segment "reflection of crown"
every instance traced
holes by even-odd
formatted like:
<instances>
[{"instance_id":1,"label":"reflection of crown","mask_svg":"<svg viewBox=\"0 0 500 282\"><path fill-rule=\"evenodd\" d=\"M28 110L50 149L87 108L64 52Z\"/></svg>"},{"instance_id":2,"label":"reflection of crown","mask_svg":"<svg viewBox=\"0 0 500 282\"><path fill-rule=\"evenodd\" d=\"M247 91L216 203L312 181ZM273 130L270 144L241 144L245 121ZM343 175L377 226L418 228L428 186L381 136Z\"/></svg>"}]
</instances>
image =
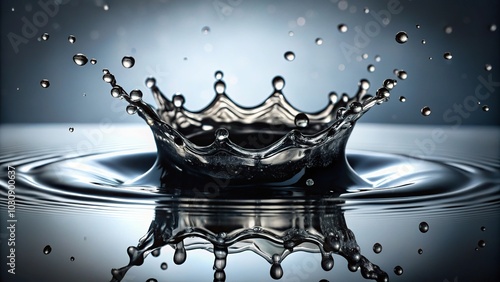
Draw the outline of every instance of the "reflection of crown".
<instances>
[{"instance_id":1,"label":"reflection of crown","mask_svg":"<svg viewBox=\"0 0 500 282\"><path fill-rule=\"evenodd\" d=\"M347 140L356 121L370 108L387 100L389 96L389 90L395 84L395 80L387 80L374 98L366 94L370 85L367 80L360 80L358 93L350 99L346 94L339 96L332 91L328 106L318 113L307 114L300 112L287 102L282 92L285 85L284 79L278 76L273 79L273 93L261 104L253 108L240 107L227 96L222 72L217 71L215 75L217 80L214 86L216 97L206 108L198 112L191 112L184 108L185 98L180 94L175 94L171 100L167 99L158 88L154 78L147 78L146 86L151 89L158 106L157 111L142 101L142 91L133 89L129 94L117 84L115 78L108 70L104 70L103 80L112 85L112 97L123 98L130 104L126 112L133 113L137 112L150 126L154 134L158 150L158 160L161 166L191 175L206 176L219 179L229 179L236 181L269 182L284 181L300 174L307 173L304 169L334 167L341 173L348 171L344 153Z\"/></svg>"},{"instance_id":2,"label":"reflection of crown","mask_svg":"<svg viewBox=\"0 0 500 282\"><path fill-rule=\"evenodd\" d=\"M148 254L158 255L163 246L170 245L175 248L173 259L177 265L185 262L188 250L206 250L214 253L214 281L225 281L225 268L229 254L251 251L259 255L271 264L270 276L275 279L280 279L284 273L281 263L288 255L297 252L321 253L321 266L326 271L332 270L334 263L333 254L339 255L345 258L351 271L361 270L362 277L379 281L388 281L387 274L361 254L352 231L347 227L343 213L335 198L327 199L294 201L292 209L290 203L286 201L280 204L274 200L269 202L259 200L254 202L248 200L225 202L203 202L194 206L182 203L168 208L164 207L158 209L146 235L141 238L137 247L129 247L128 252L131 261L127 266L113 270L113 281L120 281L132 266L141 265ZM229 210L227 205L233 203L236 208ZM273 212L279 209L279 213Z\"/></svg>"}]
</instances>

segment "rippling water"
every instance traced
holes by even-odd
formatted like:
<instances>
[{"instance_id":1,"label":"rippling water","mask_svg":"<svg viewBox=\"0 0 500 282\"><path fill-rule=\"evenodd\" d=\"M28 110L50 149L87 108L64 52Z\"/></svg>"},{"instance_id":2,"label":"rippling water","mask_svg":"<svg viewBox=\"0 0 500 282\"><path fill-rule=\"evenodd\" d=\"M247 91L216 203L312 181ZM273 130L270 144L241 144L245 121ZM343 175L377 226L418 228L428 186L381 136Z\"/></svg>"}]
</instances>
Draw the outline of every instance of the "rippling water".
<instances>
[{"instance_id":1,"label":"rippling water","mask_svg":"<svg viewBox=\"0 0 500 282\"><path fill-rule=\"evenodd\" d=\"M257 192L205 191L202 196L168 191L151 181L134 182L155 162L155 147L149 130L142 126L112 127L103 132L95 125L74 126L74 133L59 125L35 126L1 126L1 164L4 173L9 165L16 168L16 267L20 271L15 277L2 272L2 280L16 278L8 281L111 281L111 269L126 266L129 262L127 247L138 245L138 241L150 228L151 221L174 224L170 217L176 218L175 230L182 230L183 226L194 226L204 232L227 232L228 236L244 229L261 226L277 233L290 227L308 226L308 219L335 217L354 233L362 255L388 273L390 281L498 281L500 203L499 154L499 128L476 128L442 129L447 139L443 142L431 141L433 127L405 127L361 124L355 129L348 145L347 159L356 172L371 183L372 187L351 189L344 195L314 193L315 185L311 185L306 192L291 187ZM186 241L187 261L179 266L173 262L174 249L164 245L159 256L147 256L143 265L131 267L121 281L145 281L151 277L159 281L214 281L213 258L209 243ZM335 266L329 272L321 269L321 255L305 247L288 255L281 263L284 274L280 281L365 281L359 273L349 272L346 259L334 254ZM269 272L272 265L256 253L229 250L225 271L226 281L273 281ZM7 220L7 173L1 178L1 213L3 223ZM6 243L9 233L2 230L2 254L7 253ZM256 242L253 246L268 248L264 252L273 254L275 247ZM421 232L418 225L425 221L429 227L428 232ZM381 253L375 253L373 247L376 242L382 246ZM394 273L397 265L403 269L401 276ZM45 246L50 246L52 252L44 254ZM2 255L1 262L5 266L6 256Z\"/></svg>"}]
</instances>

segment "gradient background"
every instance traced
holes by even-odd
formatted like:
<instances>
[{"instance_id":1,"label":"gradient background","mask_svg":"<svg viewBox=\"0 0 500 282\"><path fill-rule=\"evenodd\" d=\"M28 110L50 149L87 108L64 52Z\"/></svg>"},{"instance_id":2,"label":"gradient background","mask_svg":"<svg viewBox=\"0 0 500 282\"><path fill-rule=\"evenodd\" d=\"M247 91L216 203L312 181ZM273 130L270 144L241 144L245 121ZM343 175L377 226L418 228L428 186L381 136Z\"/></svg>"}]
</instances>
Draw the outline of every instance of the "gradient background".
<instances>
[{"instance_id":1,"label":"gradient background","mask_svg":"<svg viewBox=\"0 0 500 282\"><path fill-rule=\"evenodd\" d=\"M216 70L224 71L228 95L241 105L254 106L263 101L272 91L271 80L276 75L281 75L286 79L285 95L294 106L306 112L318 111L327 104L329 91L352 95L356 92L358 80L368 78L372 85L370 93L374 93L385 78L394 78L393 70L397 68L408 71L408 79L399 83L392 93L392 101L370 111L360 122L432 124L454 125L459 123L455 112L444 118L443 114L457 104L471 103L466 118L460 117L460 125L500 125L499 119L495 118L499 105L498 90L480 103L489 105L491 111L484 112L469 99L479 84L477 77L492 75L491 80L499 81L499 49L498 31L490 31L490 24L498 24L498 1L400 1L401 13L392 15L388 25L382 26L374 19L374 14L387 9L387 1L260 1L238 0L190 1L159 0L155 1L87 1L59 0L58 10L50 16L37 1L2 1L1 82L1 99L0 122L5 123L91 123L109 119L114 122L141 123L142 119L125 114L126 104L109 96L110 87L102 81L102 68L108 68L126 90L141 89L147 102L154 103L143 83L146 77L155 76L162 91L169 97L176 92L182 92L187 99L185 106L191 110L200 110L213 99L213 75ZM366 26L374 23L379 29L357 53L346 57L341 50L342 44L354 45L358 27L365 32ZM80 52L99 61L96 65L77 66L72 60L73 55ZM137 60L134 68L126 69L121 66L121 57L131 54ZM407 44L399 44L393 39L399 30L407 31L409 38ZM34 33L23 37L23 27L27 22L39 24ZM15 48L11 38L14 33L26 40ZM285 51L295 51L296 59L291 62L284 60ZM419 110L426 105L432 108L432 114L425 118ZM39 86L42 78L50 79L51 85L47 90ZM340 33L336 27L343 22L349 26L348 32ZM453 54L453 60L444 60L443 54L448 51ZM43 41L38 38L45 32L50 34L49 40ZM71 33L78 39L71 45L67 39ZM494 67L490 73L483 69L487 62ZM375 64L374 74L367 71L368 64ZM447 25L454 27L451 35L444 32ZM407 103L398 102L399 95L407 96ZM201 32L204 26L211 27L208 35ZM319 46L315 44L317 36L325 42ZM375 62L375 55L381 56L381 62ZM365 6L371 10L369 14L364 13ZM360 59L363 53L368 55L368 59ZM420 44L423 38L428 42L424 45ZM42 0L44 4L53 0Z\"/></svg>"}]
</instances>

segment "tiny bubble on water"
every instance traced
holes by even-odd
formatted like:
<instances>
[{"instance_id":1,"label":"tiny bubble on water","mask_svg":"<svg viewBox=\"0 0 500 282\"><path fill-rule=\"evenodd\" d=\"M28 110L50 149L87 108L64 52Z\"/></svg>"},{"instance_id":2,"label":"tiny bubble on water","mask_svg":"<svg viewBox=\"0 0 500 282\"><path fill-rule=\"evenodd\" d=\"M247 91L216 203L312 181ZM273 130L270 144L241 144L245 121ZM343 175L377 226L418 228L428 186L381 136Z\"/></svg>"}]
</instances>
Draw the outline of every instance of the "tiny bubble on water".
<instances>
[{"instance_id":1,"label":"tiny bubble on water","mask_svg":"<svg viewBox=\"0 0 500 282\"><path fill-rule=\"evenodd\" d=\"M483 240L479 240L478 242L478 246L482 248L484 248L486 246L486 242Z\"/></svg>"},{"instance_id":2,"label":"tiny bubble on water","mask_svg":"<svg viewBox=\"0 0 500 282\"><path fill-rule=\"evenodd\" d=\"M97 60L94 58L93 57L90 61L91 64L93 65L97 64Z\"/></svg>"},{"instance_id":3,"label":"tiny bubble on water","mask_svg":"<svg viewBox=\"0 0 500 282\"><path fill-rule=\"evenodd\" d=\"M368 73L369 72L371 73L375 71L375 66L371 64L367 66Z\"/></svg>"},{"instance_id":4,"label":"tiny bubble on water","mask_svg":"<svg viewBox=\"0 0 500 282\"><path fill-rule=\"evenodd\" d=\"M46 255L50 254L52 250L51 246L50 245L46 245L43 250L43 253Z\"/></svg>"},{"instance_id":5,"label":"tiny bubble on water","mask_svg":"<svg viewBox=\"0 0 500 282\"><path fill-rule=\"evenodd\" d=\"M323 43L323 39L321 38L316 38L315 42L317 46L318 45L322 45Z\"/></svg>"},{"instance_id":6,"label":"tiny bubble on water","mask_svg":"<svg viewBox=\"0 0 500 282\"><path fill-rule=\"evenodd\" d=\"M123 67L128 68L132 68L134 66L135 62L135 58L131 56L124 56L122 59L122 63Z\"/></svg>"},{"instance_id":7,"label":"tiny bubble on water","mask_svg":"<svg viewBox=\"0 0 500 282\"><path fill-rule=\"evenodd\" d=\"M381 252L382 250L382 245L379 243L375 243L373 246L373 251L377 254Z\"/></svg>"},{"instance_id":8,"label":"tiny bubble on water","mask_svg":"<svg viewBox=\"0 0 500 282\"><path fill-rule=\"evenodd\" d=\"M445 33L447 34L451 34L453 31L453 27L451 26L446 26L444 29Z\"/></svg>"},{"instance_id":9,"label":"tiny bubble on water","mask_svg":"<svg viewBox=\"0 0 500 282\"><path fill-rule=\"evenodd\" d=\"M202 34L206 35L210 33L210 28L209 26L205 26L201 29L202 33Z\"/></svg>"},{"instance_id":10,"label":"tiny bubble on water","mask_svg":"<svg viewBox=\"0 0 500 282\"><path fill-rule=\"evenodd\" d=\"M314 184L314 180L312 179L307 179L306 181L306 185L309 186L313 186Z\"/></svg>"},{"instance_id":11,"label":"tiny bubble on water","mask_svg":"<svg viewBox=\"0 0 500 282\"><path fill-rule=\"evenodd\" d=\"M287 52L285 52L284 56L287 61L293 61L295 58L295 54L293 52L289 51Z\"/></svg>"},{"instance_id":12,"label":"tiny bubble on water","mask_svg":"<svg viewBox=\"0 0 500 282\"><path fill-rule=\"evenodd\" d=\"M486 64L484 68L486 71L491 71L492 69L492 65L490 64Z\"/></svg>"},{"instance_id":13,"label":"tiny bubble on water","mask_svg":"<svg viewBox=\"0 0 500 282\"><path fill-rule=\"evenodd\" d=\"M338 30L342 33L343 33L347 32L348 28L347 25L343 24L339 24L338 26Z\"/></svg>"},{"instance_id":14,"label":"tiny bubble on water","mask_svg":"<svg viewBox=\"0 0 500 282\"><path fill-rule=\"evenodd\" d=\"M44 88L48 88L50 85L50 84L49 80L45 79L43 79L40 81L40 85Z\"/></svg>"},{"instance_id":15,"label":"tiny bubble on water","mask_svg":"<svg viewBox=\"0 0 500 282\"><path fill-rule=\"evenodd\" d=\"M397 265L394 269L394 273L399 276L403 274L403 269L402 267L398 265L398 267Z\"/></svg>"},{"instance_id":16,"label":"tiny bubble on water","mask_svg":"<svg viewBox=\"0 0 500 282\"><path fill-rule=\"evenodd\" d=\"M452 58L452 54L449 52L445 52L443 56L446 60L451 60Z\"/></svg>"},{"instance_id":17,"label":"tiny bubble on water","mask_svg":"<svg viewBox=\"0 0 500 282\"><path fill-rule=\"evenodd\" d=\"M431 113L431 109L427 106L423 107L421 110L421 114L424 116L429 116Z\"/></svg>"},{"instance_id":18,"label":"tiny bubble on water","mask_svg":"<svg viewBox=\"0 0 500 282\"><path fill-rule=\"evenodd\" d=\"M423 254L423 250L422 249L418 249L418 254L421 254L419 255Z\"/></svg>"},{"instance_id":19,"label":"tiny bubble on water","mask_svg":"<svg viewBox=\"0 0 500 282\"><path fill-rule=\"evenodd\" d=\"M483 225L480 229L482 230L480 231L486 231L486 227L484 226Z\"/></svg>"},{"instance_id":20,"label":"tiny bubble on water","mask_svg":"<svg viewBox=\"0 0 500 282\"><path fill-rule=\"evenodd\" d=\"M42 40L47 41L49 39L50 35L47 33L43 33L41 37Z\"/></svg>"},{"instance_id":21,"label":"tiny bubble on water","mask_svg":"<svg viewBox=\"0 0 500 282\"><path fill-rule=\"evenodd\" d=\"M488 112L490 109L488 105L484 105L482 108L482 109L484 112Z\"/></svg>"},{"instance_id":22,"label":"tiny bubble on water","mask_svg":"<svg viewBox=\"0 0 500 282\"><path fill-rule=\"evenodd\" d=\"M80 66L84 66L88 61L88 59L85 54L80 53L78 53L73 56L73 60L75 63L76 64Z\"/></svg>"},{"instance_id":23,"label":"tiny bubble on water","mask_svg":"<svg viewBox=\"0 0 500 282\"><path fill-rule=\"evenodd\" d=\"M73 257L74 256L70 257L70 261L74 261L76 259Z\"/></svg>"},{"instance_id":24,"label":"tiny bubble on water","mask_svg":"<svg viewBox=\"0 0 500 282\"><path fill-rule=\"evenodd\" d=\"M406 32L402 31L401 31L397 33L395 38L398 43L403 44L407 42L408 40L408 36Z\"/></svg>"},{"instance_id":25,"label":"tiny bubble on water","mask_svg":"<svg viewBox=\"0 0 500 282\"><path fill-rule=\"evenodd\" d=\"M429 229L429 227L428 223L424 222L421 222L419 225L419 229L422 233L426 233Z\"/></svg>"},{"instance_id":26,"label":"tiny bubble on water","mask_svg":"<svg viewBox=\"0 0 500 282\"><path fill-rule=\"evenodd\" d=\"M69 132L74 132L74 128L72 127L70 127L69 130Z\"/></svg>"},{"instance_id":27,"label":"tiny bubble on water","mask_svg":"<svg viewBox=\"0 0 500 282\"><path fill-rule=\"evenodd\" d=\"M496 24L491 24L489 28L490 31L492 32L496 31L497 27Z\"/></svg>"},{"instance_id":28,"label":"tiny bubble on water","mask_svg":"<svg viewBox=\"0 0 500 282\"><path fill-rule=\"evenodd\" d=\"M69 35L68 38L69 43L73 44L74 42L75 44L76 39L77 38L73 35Z\"/></svg>"},{"instance_id":29,"label":"tiny bubble on water","mask_svg":"<svg viewBox=\"0 0 500 282\"><path fill-rule=\"evenodd\" d=\"M400 96L399 99L400 102L406 102L406 98L404 96Z\"/></svg>"},{"instance_id":30,"label":"tiny bubble on water","mask_svg":"<svg viewBox=\"0 0 500 282\"><path fill-rule=\"evenodd\" d=\"M309 120L306 114L302 113L300 113L295 116L295 125L298 127L304 128L308 126L309 122Z\"/></svg>"},{"instance_id":31,"label":"tiny bubble on water","mask_svg":"<svg viewBox=\"0 0 500 282\"><path fill-rule=\"evenodd\" d=\"M162 270L166 270L168 268L168 264L165 262L163 262L160 266Z\"/></svg>"}]
</instances>

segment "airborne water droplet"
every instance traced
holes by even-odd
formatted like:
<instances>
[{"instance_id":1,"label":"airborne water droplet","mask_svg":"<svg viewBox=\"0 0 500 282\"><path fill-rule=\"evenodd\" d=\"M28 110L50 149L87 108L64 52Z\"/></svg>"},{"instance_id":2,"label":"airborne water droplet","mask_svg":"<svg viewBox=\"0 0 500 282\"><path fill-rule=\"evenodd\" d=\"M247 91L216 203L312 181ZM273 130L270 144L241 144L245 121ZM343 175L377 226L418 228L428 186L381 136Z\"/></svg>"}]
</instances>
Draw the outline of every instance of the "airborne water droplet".
<instances>
[{"instance_id":1,"label":"airborne water droplet","mask_svg":"<svg viewBox=\"0 0 500 282\"><path fill-rule=\"evenodd\" d=\"M201 29L202 33L202 34L206 35L210 33L210 28L209 26L205 26Z\"/></svg>"},{"instance_id":2,"label":"airborne water droplet","mask_svg":"<svg viewBox=\"0 0 500 282\"><path fill-rule=\"evenodd\" d=\"M163 264L162 262L160 266L162 270L166 270L168 268L168 264L165 262L163 262Z\"/></svg>"},{"instance_id":3,"label":"airborne water droplet","mask_svg":"<svg viewBox=\"0 0 500 282\"><path fill-rule=\"evenodd\" d=\"M220 80L223 78L223 72L221 71L216 71L214 77L215 75L215 79Z\"/></svg>"},{"instance_id":4,"label":"airborne water droplet","mask_svg":"<svg viewBox=\"0 0 500 282\"><path fill-rule=\"evenodd\" d=\"M402 70L398 70L397 73L398 78L402 80L403 80L407 79L407 75L408 76L406 71Z\"/></svg>"},{"instance_id":5,"label":"airborne water droplet","mask_svg":"<svg viewBox=\"0 0 500 282\"><path fill-rule=\"evenodd\" d=\"M293 52L289 51L288 51L286 52L285 52L284 56L287 61L293 61L295 58L295 54Z\"/></svg>"},{"instance_id":6,"label":"airborne water droplet","mask_svg":"<svg viewBox=\"0 0 500 282\"><path fill-rule=\"evenodd\" d=\"M68 37L68 41L72 44L75 43L76 39L77 38L73 35L69 35Z\"/></svg>"},{"instance_id":7,"label":"airborne water droplet","mask_svg":"<svg viewBox=\"0 0 500 282\"><path fill-rule=\"evenodd\" d=\"M403 274L403 269L402 267L398 265L398 267L397 265L394 269L394 273L399 276Z\"/></svg>"},{"instance_id":8,"label":"airborne water droplet","mask_svg":"<svg viewBox=\"0 0 500 282\"><path fill-rule=\"evenodd\" d=\"M445 33L447 34L451 34L453 31L453 27L451 26L446 26L444 29Z\"/></svg>"},{"instance_id":9,"label":"airborne water droplet","mask_svg":"<svg viewBox=\"0 0 500 282\"><path fill-rule=\"evenodd\" d=\"M47 41L50 37L51 36L47 33L43 33L41 37L42 40Z\"/></svg>"},{"instance_id":10,"label":"airborne water droplet","mask_svg":"<svg viewBox=\"0 0 500 282\"><path fill-rule=\"evenodd\" d=\"M417 253L418 251L418 254L422 255L420 254L423 254L423 250L422 249L418 249Z\"/></svg>"},{"instance_id":11,"label":"airborne water droplet","mask_svg":"<svg viewBox=\"0 0 500 282\"><path fill-rule=\"evenodd\" d=\"M449 52L445 52L443 56L444 58L448 60L452 59L452 54Z\"/></svg>"},{"instance_id":12,"label":"airborne water droplet","mask_svg":"<svg viewBox=\"0 0 500 282\"><path fill-rule=\"evenodd\" d=\"M77 65L81 66L85 65L88 61L88 59L85 54L79 53L78 53L73 56L73 60Z\"/></svg>"},{"instance_id":13,"label":"airborne water droplet","mask_svg":"<svg viewBox=\"0 0 500 282\"><path fill-rule=\"evenodd\" d=\"M309 186L313 186L314 184L314 180L312 179L307 179L306 181L306 185Z\"/></svg>"},{"instance_id":14,"label":"airborne water droplet","mask_svg":"<svg viewBox=\"0 0 500 282\"><path fill-rule=\"evenodd\" d=\"M343 33L347 32L348 28L348 26L344 24L339 24L338 26L338 30L342 33Z\"/></svg>"},{"instance_id":15,"label":"airborne water droplet","mask_svg":"<svg viewBox=\"0 0 500 282\"><path fill-rule=\"evenodd\" d=\"M70 257L70 261L74 261L76 259L73 257L74 256Z\"/></svg>"},{"instance_id":16,"label":"airborne water droplet","mask_svg":"<svg viewBox=\"0 0 500 282\"><path fill-rule=\"evenodd\" d=\"M480 229L482 230L480 231L486 231L486 227L484 226L483 225Z\"/></svg>"},{"instance_id":17,"label":"airborne water droplet","mask_svg":"<svg viewBox=\"0 0 500 282\"><path fill-rule=\"evenodd\" d=\"M421 222L419 225L419 229L422 233L426 233L429 229L429 227L428 223L424 222Z\"/></svg>"},{"instance_id":18,"label":"airborne water droplet","mask_svg":"<svg viewBox=\"0 0 500 282\"><path fill-rule=\"evenodd\" d=\"M132 68L135 64L135 58L131 56L124 56L122 59L122 63L123 67L128 68Z\"/></svg>"},{"instance_id":19,"label":"airborne water droplet","mask_svg":"<svg viewBox=\"0 0 500 282\"><path fill-rule=\"evenodd\" d=\"M484 248L486 246L486 242L483 240L479 240L478 242L478 246L482 248Z\"/></svg>"},{"instance_id":20,"label":"airborne water droplet","mask_svg":"<svg viewBox=\"0 0 500 282\"><path fill-rule=\"evenodd\" d=\"M482 109L484 112L488 112L490 109L488 105L484 105L482 108Z\"/></svg>"},{"instance_id":21,"label":"airborne water droplet","mask_svg":"<svg viewBox=\"0 0 500 282\"><path fill-rule=\"evenodd\" d=\"M140 90L136 89L135 89L130 92L130 97L131 101L140 101L142 99L143 95L143 94Z\"/></svg>"},{"instance_id":22,"label":"airborne water droplet","mask_svg":"<svg viewBox=\"0 0 500 282\"><path fill-rule=\"evenodd\" d=\"M379 243L375 243L373 246L373 251L377 254L381 252L382 250L382 245Z\"/></svg>"},{"instance_id":23,"label":"airborne water droplet","mask_svg":"<svg viewBox=\"0 0 500 282\"><path fill-rule=\"evenodd\" d=\"M487 71L491 71L492 69L492 65L490 64L485 64L485 70Z\"/></svg>"},{"instance_id":24,"label":"airborne water droplet","mask_svg":"<svg viewBox=\"0 0 500 282\"><path fill-rule=\"evenodd\" d=\"M275 92L277 91L281 91L284 87L285 85L285 81L281 76L277 76L273 78L272 84Z\"/></svg>"},{"instance_id":25,"label":"airborne water droplet","mask_svg":"<svg viewBox=\"0 0 500 282\"><path fill-rule=\"evenodd\" d=\"M152 77L148 77L145 82L145 83L148 88L151 88L155 86L156 84L156 79Z\"/></svg>"},{"instance_id":26,"label":"airborne water droplet","mask_svg":"<svg viewBox=\"0 0 500 282\"><path fill-rule=\"evenodd\" d=\"M407 42L408 40L408 36L406 32L402 31L401 31L397 33L395 38L398 43L403 44Z\"/></svg>"},{"instance_id":27,"label":"airborne water droplet","mask_svg":"<svg viewBox=\"0 0 500 282\"><path fill-rule=\"evenodd\" d=\"M93 57L90 61L91 64L93 65L97 64L97 60L94 58Z\"/></svg>"},{"instance_id":28,"label":"airborne water droplet","mask_svg":"<svg viewBox=\"0 0 500 282\"><path fill-rule=\"evenodd\" d=\"M40 85L44 88L48 88L50 85L50 84L49 80L45 79L43 79L40 81Z\"/></svg>"},{"instance_id":29,"label":"airborne water droplet","mask_svg":"<svg viewBox=\"0 0 500 282\"><path fill-rule=\"evenodd\" d=\"M43 250L43 253L46 255L50 254L52 250L51 246L50 245L46 245Z\"/></svg>"},{"instance_id":30,"label":"airborne water droplet","mask_svg":"<svg viewBox=\"0 0 500 282\"><path fill-rule=\"evenodd\" d=\"M424 39L420 42L424 45L426 44L426 40Z\"/></svg>"},{"instance_id":31,"label":"airborne water droplet","mask_svg":"<svg viewBox=\"0 0 500 282\"><path fill-rule=\"evenodd\" d=\"M421 110L421 114L424 116L429 116L431 113L431 109L427 106L423 107Z\"/></svg>"},{"instance_id":32,"label":"airborne water droplet","mask_svg":"<svg viewBox=\"0 0 500 282\"><path fill-rule=\"evenodd\" d=\"M496 24L491 24L489 28L490 31L492 32L496 31L497 27Z\"/></svg>"},{"instance_id":33,"label":"airborne water droplet","mask_svg":"<svg viewBox=\"0 0 500 282\"><path fill-rule=\"evenodd\" d=\"M225 92L226 86L224 82L225 81L220 80L215 83L214 87L216 94L224 94Z\"/></svg>"},{"instance_id":34,"label":"airborne water droplet","mask_svg":"<svg viewBox=\"0 0 500 282\"><path fill-rule=\"evenodd\" d=\"M371 64L367 66L368 73L369 72L371 73L375 71L375 66Z\"/></svg>"},{"instance_id":35,"label":"airborne water droplet","mask_svg":"<svg viewBox=\"0 0 500 282\"><path fill-rule=\"evenodd\" d=\"M316 38L315 42L317 46L318 45L322 45L323 43L323 39L321 38Z\"/></svg>"},{"instance_id":36,"label":"airborne water droplet","mask_svg":"<svg viewBox=\"0 0 500 282\"><path fill-rule=\"evenodd\" d=\"M74 128L72 127L70 127L69 130L69 132L74 132Z\"/></svg>"},{"instance_id":37,"label":"airborne water droplet","mask_svg":"<svg viewBox=\"0 0 500 282\"><path fill-rule=\"evenodd\" d=\"M397 82L392 79L385 79L383 83L384 87L390 90L393 89L396 84L396 83Z\"/></svg>"},{"instance_id":38,"label":"airborne water droplet","mask_svg":"<svg viewBox=\"0 0 500 282\"><path fill-rule=\"evenodd\" d=\"M295 116L295 125L298 127L304 128L308 126L309 122L309 120L306 114L302 113L300 113Z\"/></svg>"},{"instance_id":39,"label":"airborne water droplet","mask_svg":"<svg viewBox=\"0 0 500 282\"><path fill-rule=\"evenodd\" d=\"M137 111L137 107L133 105L128 105L126 108L126 112L130 115L132 115L136 113Z\"/></svg>"},{"instance_id":40,"label":"airborne water droplet","mask_svg":"<svg viewBox=\"0 0 500 282\"><path fill-rule=\"evenodd\" d=\"M422 28L421 27L421 25L417 24L416 27L418 29Z\"/></svg>"},{"instance_id":41,"label":"airborne water droplet","mask_svg":"<svg viewBox=\"0 0 500 282\"><path fill-rule=\"evenodd\" d=\"M406 100L405 96L400 96L399 99L400 102L406 102Z\"/></svg>"},{"instance_id":42,"label":"airborne water droplet","mask_svg":"<svg viewBox=\"0 0 500 282\"><path fill-rule=\"evenodd\" d=\"M380 62L381 61L381 57L378 55L376 55L374 59L375 59L376 62Z\"/></svg>"}]
</instances>

